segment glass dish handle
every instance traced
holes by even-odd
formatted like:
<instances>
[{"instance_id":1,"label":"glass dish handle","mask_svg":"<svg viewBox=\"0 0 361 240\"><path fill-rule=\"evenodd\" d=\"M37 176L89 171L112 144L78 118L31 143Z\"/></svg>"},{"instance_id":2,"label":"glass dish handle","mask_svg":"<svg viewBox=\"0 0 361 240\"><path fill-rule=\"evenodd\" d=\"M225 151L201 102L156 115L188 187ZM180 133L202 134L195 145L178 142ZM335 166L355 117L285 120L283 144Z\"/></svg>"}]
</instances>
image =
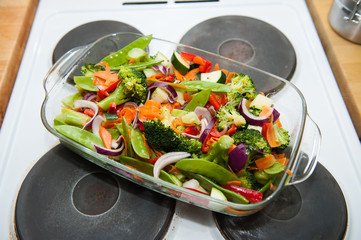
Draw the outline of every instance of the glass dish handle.
<instances>
[{"instance_id":1,"label":"glass dish handle","mask_svg":"<svg viewBox=\"0 0 361 240\"><path fill-rule=\"evenodd\" d=\"M57 83L61 81L61 76L63 76L67 74L73 68L75 64L84 54L88 48L88 44L87 46L82 46L74 48L65 53L50 69L44 79L43 86L45 90L46 94L48 94L51 90Z\"/></svg>"},{"instance_id":2,"label":"glass dish handle","mask_svg":"<svg viewBox=\"0 0 361 240\"><path fill-rule=\"evenodd\" d=\"M307 115L306 120L304 131L299 150L295 161L291 169L292 175L289 179L288 183L285 185L291 185L299 183L305 181L313 172L317 164L317 157L319 153L321 142L321 133L319 128L315 122L311 119L309 115Z\"/></svg>"}]
</instances>

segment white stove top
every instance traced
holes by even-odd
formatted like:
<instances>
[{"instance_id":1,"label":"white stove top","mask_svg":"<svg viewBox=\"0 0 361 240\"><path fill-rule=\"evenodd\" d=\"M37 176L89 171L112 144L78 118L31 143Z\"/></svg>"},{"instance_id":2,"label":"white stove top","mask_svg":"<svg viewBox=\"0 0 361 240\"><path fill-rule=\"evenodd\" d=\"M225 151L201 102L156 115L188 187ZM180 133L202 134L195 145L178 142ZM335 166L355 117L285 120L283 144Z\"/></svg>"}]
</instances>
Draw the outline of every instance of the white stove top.
<instances>
[{"instance_id":1,"label":"white stove top","mask_svg":"<svg viewBox=\"0 0 361 240\"><path fill-rule=\"evenodd\" d=\"M230 15L238 15L249 16L269 23L285 34L295 48L297 59L297 67L291 81L303 92L308 104L308 112L321 129L322 137L321 151L318 159L330 172L338 182L345 196L348 209L348 226L345 238L354 239L361 237L361 206L358 201L361 197L361 163L359 159L361 155L361 146L347 111L305 3L301 0L226 0L192 3L177 3L173 0L163 4L134 4L124 5L119 1L106 1L102 2L91 0L83 1L61 0L63 1L48 0L40 2L23 59L0 133L0 213L0 238L14 238L14 206L18 191L25 176L38 159L54 146L58 144L58 140L45 129L40 118L40 107L44 97L42 82L44 77L51 66L52 52L58 41L70 30L85 23L97 20L117 20L133 26L145 34L151 34L155 37L177 42L190 28L203 21L217 16ZM213 223L211 212L181 203L177 205L176 214L166 239L223 239Z\"/></svg>"}]
</instances>

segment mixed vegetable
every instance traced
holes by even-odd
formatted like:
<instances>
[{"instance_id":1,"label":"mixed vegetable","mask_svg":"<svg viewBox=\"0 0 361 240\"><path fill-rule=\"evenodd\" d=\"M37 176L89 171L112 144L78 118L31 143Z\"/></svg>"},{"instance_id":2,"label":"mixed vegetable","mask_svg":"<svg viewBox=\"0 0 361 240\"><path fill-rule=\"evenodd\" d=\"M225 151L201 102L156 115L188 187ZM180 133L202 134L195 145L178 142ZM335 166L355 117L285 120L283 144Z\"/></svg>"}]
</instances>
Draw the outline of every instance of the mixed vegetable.
<instances>
[{"instance_id":1,"label":"mixed vegetable","mask_svg":"<svg viewBox=\"0 0 361 240\"><path fill-rule=\"evenodd\" d=\"M175 51L169 59L160 52L150 57L144 50L153 38L149 34L138 39L118 51L107 56L98 63L88 63L81 67L81 76L73 77L78 93L63 99L62 112L53 120L56 131L93 150L125 165L171 183L217 198L238 203L255 203L262 200L264 191L274 188L273 183L277 174L284 171L288 161L282 152L289 144L290 139L288 131L283 128L279 118L280 114L275 108L272 99L257 91L250 76L240 73L228 72L200 56Z\"/></svg>"}]
</instances>

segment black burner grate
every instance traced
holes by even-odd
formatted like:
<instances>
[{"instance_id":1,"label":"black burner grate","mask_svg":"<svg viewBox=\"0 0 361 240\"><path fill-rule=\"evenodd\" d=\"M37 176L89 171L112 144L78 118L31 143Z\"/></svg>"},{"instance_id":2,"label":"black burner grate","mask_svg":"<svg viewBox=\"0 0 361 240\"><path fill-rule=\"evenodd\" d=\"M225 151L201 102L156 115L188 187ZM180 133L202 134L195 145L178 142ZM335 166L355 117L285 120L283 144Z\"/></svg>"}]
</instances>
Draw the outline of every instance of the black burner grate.
<instances>
[{"instance_id":1,"label":"black burner grate","mask_svg":"<svg viewBox=\"0 0 361 240\"><path fill-rule=\"evenodd\" d=\"M58 145L45 154L35 165L28 174L24 181L18 194L15 211L15 227L19 239L84 239L88 240L95 239L162 239L167 232L173 216L175 207L175 200L156 193L104 170L69 150L62 145Z\"/></svg>"},{"instance_id":2,"label":"black burner grate","mask_svg":"<svg viewBox=\"0 0 361 240\"><path fill-rule=\"evenodd\" d=\"M347 226L347 208L343 194L336 181L328 171L319 162L314 172L305 182L284 188L278 197L260 212L246 217L236 217L220 214L214 214L214 218L221 233L227 239L242 239L255 240L268 239L266 240L279 239L341 239L344 237Z\"/></svg>"},{"instance_id":3,"label":"black burner grate","mask_svg":"<svg viewBox=\"0 0 361 240\"><path fill-rule=\"evenodd\" d=\"M104 20L97 21L86 23L73 29L64 35L60 40L54 49L52 58L53 64L62 56L68 51L74 48L92 43L100 38L104 36L118 32L132 32L142 34L139 30L134 27L122 22L116 21Z\"/></svg>"},{"instance_id":4,"label":"black burner grate","mask_svg":"<svg viewBox=\"0 0 361 240\"><path fill-rule=\"evenodd\" d=\"M260 20L248 17L232 15L230 16L222 16L206 20L196 25L185 34L180 41L180 43L198 48L224 56L263 70L288 80L292 78L295 70L297 61L295 51L291 43L282 32L273 26Z\"/></svg>"}]
</instances>

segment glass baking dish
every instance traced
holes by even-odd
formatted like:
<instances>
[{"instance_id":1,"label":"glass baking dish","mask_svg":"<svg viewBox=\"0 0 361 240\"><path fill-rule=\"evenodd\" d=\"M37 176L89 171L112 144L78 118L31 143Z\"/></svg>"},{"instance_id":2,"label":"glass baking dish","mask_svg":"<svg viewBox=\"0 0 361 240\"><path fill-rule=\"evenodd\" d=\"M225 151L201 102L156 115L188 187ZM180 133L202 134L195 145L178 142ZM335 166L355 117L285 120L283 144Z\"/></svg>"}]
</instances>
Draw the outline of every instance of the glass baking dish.
<instances>
[{"instance_id":1,"label":"glass baking dish","mask_svg":"<svg viewBox=\"0 0 361 240\"><path fill-rule=\"evenodd\" d=\"M267 189L261 202L248 204L242 204L221 200L184 188L175 185L128 167L115 161L108 157L97 153L70 139L57 132L54 128L53 120L61 112L61 100L66 97L77 92L72 77L80 74L80 67L86 63L97 63L105 56L122 48L143 35L132 33L115 33L104 37L88 45L72 49L54 64L45 77L44 84L46 95L41 108L41 117L44 125L49 132L59 138L60 142L78 154L109 171L145 187L175 199L217 212L235 216L244 216L252 214L262 209L274 199L284 187L304 181L311 175L316 165L321 139L321 134L318 127L308 114L305 100L302 94L292 83L263 71L215 54L191 47L159 39L153 38L146 50L149 55L155 55L159 50L166 56L170 57L174 50L183 51L200 56L214 63L218 63L221 68L234 72L248 74L253 80L257 90L263 92L273 99L275 105L280 113L283 126L290 134L290 145L284 152L289 161L285 171L279 174L273 184L276 188L272 191ZM292 172L292 176L286 173L287 169Z\"/></svg>"}]
</instances>

